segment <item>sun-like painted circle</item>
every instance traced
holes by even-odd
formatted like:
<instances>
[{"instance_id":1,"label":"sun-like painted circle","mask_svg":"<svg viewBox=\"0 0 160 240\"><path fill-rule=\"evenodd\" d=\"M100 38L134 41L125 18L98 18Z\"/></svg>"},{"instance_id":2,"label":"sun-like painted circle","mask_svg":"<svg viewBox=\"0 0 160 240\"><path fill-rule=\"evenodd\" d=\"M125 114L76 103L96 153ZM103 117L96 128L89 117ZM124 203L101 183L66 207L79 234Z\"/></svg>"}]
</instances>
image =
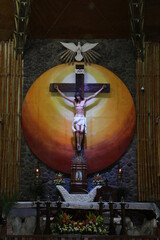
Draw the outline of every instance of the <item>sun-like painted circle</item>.
<instances>
[{"instance_id":1,"label":"sun-like painted circle","mask_svg":"<svg viewBox=\"0 0 160 240\"><path fill-rule=\"evenodd\" d=\"M39 77L32 85L27 94L23 103L22 118L22 125L25 138L30 148L37 156L41 160L50 167L58 171L70 173L71 161L74 155L74 143L75 141L71 126L74 115L74 108L71 103L69 103L56 93L49 92L49 87L50 83L73 82L75 81L75 65L62 64L52 68ZM96 172L106 168L115 162L124 153L132 138L134 131L136 119L135 109L132 97L123 82L113 73L104 67L94 64L85 67L85 82L110 83L110 93L101 93L99 98L90 101L86 107L87 127L87 135L85 138L85 154L87 161L88 173Z\"/></svg>"}]
</instances>

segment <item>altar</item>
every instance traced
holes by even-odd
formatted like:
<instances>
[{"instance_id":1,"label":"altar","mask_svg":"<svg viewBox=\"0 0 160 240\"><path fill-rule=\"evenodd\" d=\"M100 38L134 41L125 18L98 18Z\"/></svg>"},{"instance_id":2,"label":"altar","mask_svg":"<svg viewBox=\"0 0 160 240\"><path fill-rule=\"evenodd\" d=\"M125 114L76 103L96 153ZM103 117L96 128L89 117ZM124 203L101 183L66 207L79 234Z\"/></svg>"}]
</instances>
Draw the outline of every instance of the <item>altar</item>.
<instances>
[{"instance_id":1,"label":"altar","mask_svg":"<svg viewBox=\"0 0 160 240\"><path fill-rule=\"evenodd\" d=\"M160 211L156 204L155 203L143 202L125 202L126 206L126 211L133 210L140 211L138 212L144 211L152 213L155 217L156 219L160 218ZM25 217L28 216L36 216L36 206L32 203L34 202L17 202L12 210L11 209L10 215L13 216ZM78 201L74 202L62 202L61 207L64 210L70 209L79 210L99 210L99 203L97 202L85 202ZM109 206L108 202L103 202L103 211L109 211ZM121 202L115 202L114 205L114 209L119 210L121 209ZM57 209L57 202L51 202L51 208ZM40 204L43 210L45 208L44 203L46 202L44 202Z\"/></svg>"},{"instance_id":2,"label":"altar","mask_svg":"<svg viewBox=\"0 0 160 240\"><path fill-rule=\"evenodd\" d=\"M126 229L126 234L138 234L138 230L140 235L146 233L146 232L150 234L154 231L157 226L157 221L160 217L160 211L155 203L139 202L125 202L123 206L125 206L125 224L124 229ZM36 204L32 202L17 202L12 210L11 210L9 219L12 219L12 224L11 229L12 227L13 234L31 234L35 233L37 222L37 213L39 216L39 224L38 228L41 233L45 230L47 219L47 213L46 202L40 202L40 212L38 214ZM74 202L60 202L62 212L73 213L75 212L79 214L81 212L95 212L99 213L100 207L100 202L87 202L78 201ZM119 235L120 233L119 229L123 228L122 227L122 202L114 202L113 205L113 225L115 229L115 234ZM104 219L106 225L110 226L111 215L111 211L110 207L109 202L103 202L103 206L102 215ZM54 221L58 213L58 202L49 202L50 206L50 222ZM144 217L143 218L141 225L135 221L136 216L138 218ZM10 223L10 221L7 222Z\"/></svg>"}]
</instances>

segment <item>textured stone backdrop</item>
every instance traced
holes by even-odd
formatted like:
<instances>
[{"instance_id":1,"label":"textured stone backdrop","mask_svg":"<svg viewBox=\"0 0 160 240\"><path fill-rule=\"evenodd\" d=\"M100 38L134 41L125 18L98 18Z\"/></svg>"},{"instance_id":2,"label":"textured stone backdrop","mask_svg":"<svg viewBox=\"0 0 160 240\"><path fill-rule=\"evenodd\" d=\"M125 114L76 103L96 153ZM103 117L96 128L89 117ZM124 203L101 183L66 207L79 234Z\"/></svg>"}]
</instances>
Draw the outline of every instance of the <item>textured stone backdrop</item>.
<instances>
[{"instance_id":1,"label":"textured stone backdrop","mask_svg":"<svg viewBox=\"0 0 160 240\"><path fill-rule=\"evenodd\" d=\"M101 56L101 58L97 60L96 64L103 66L115 73L125 84L129 90L133 98L135 105L136 105L135 99L136 95L136 64L132 44L130 40L115 40L100 40L88 41L91 42L99 42L95 49ZM32 84L42 73L55 66L62 63L59 59L59 55L64 49L60 43L60 40L33 40L27 42L24 60L24 73L23 96L24 97ZM23 136L22 137L21 160L20 185L21 196L22 200L28 200L34 198L35 188L35 169L38 162L40 169L40 191L44 190L44 196L45 200L49 196L51 200L56 199L56 190L53 181L56 173L51 169L47 167L40 161L36 157L31 151L27 145ZM119 160L112 166L101 173L104 179L108 178L108 184L114 187L124 187L127 189L128 193L126 200L131 201L137 201L137 169L136 146L136 133L135 133L132 141L127 150ZM118 183L117 174L119 168L122 168L122 179L121 183ZM88 191L92 188L93 175L88 177ZM65 186L69 191L69 185L70 181L69 176L65 175ZM77 43L78 41L72 41Z\"/></svg>"}]
</instances>

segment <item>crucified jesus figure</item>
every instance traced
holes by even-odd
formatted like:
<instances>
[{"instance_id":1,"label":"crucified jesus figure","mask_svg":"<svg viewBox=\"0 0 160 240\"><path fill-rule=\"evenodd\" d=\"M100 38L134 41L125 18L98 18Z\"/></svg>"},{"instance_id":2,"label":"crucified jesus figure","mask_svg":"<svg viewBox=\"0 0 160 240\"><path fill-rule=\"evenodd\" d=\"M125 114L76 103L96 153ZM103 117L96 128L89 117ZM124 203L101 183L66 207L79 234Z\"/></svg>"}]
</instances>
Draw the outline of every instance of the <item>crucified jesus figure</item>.
<instances>
[{"instance_id":1,"label":"crucified jesus figure","mask_svg":"<svg viewBox=\"0 0 160 240\"><path fill-rule=\"evenodd\" d=\"M77 147L77 151L81 151L83 136L85 132L86 135L87 131L87 125L86 118L84 115L84 111L86 106L86 102L90 100L91 99L95 98L105 87L105 85L103 85L97 92L90 96L85 98L83 98L79 92L76 93L74 99L67 96L62 92L60 90L56 85L55 88L59 93L62 97L73 103L74 107L76 112L72 123L72 129L75 133L76 132Z\"/></svg>"}]
</instances>

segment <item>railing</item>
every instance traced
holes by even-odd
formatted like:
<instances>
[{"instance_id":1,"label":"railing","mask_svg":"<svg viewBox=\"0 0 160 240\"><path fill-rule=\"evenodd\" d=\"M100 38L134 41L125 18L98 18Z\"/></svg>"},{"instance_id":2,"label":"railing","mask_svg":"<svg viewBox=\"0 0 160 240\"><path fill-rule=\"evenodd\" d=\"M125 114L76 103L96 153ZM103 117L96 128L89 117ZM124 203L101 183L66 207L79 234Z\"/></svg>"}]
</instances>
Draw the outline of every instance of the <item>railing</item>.
<instances>
[{"instance_id":1,"label":"railing","mask_svg":"<svg viewBox=\"0 0 160 240\"><path fill-rule=\"evenodd\" d=\"M52 213L51 215L52 209L51 204L48 200L47 202L45 202L46 207L45 211L46 219L46 224L44 234L48 234L48 236L51 232L50 225L51 224L50 219L52 217ZM110 235L114 235L115 233L114 220L113 222L114 214L114 204L113 200L108 202L109 206L110 220L109 229L109 233ZM38 200L38 201L35 202L37 211L36 222L35 234L40 235L41 233L40 225L41 209L41 205L42 203L44 207L44 203ZM125 230L125 212L126 204L122 198L122 200L120 204L121 225L121 235L125 235L126 231ZM62 203L60 199L56 202L56 208L57 212L56 215L58 215L62 210ZM104 205L101 199L100 199L98 203L99 206L97 211L98 211L101 216L102 216L104 211L103 207Z\"/></svg>"}]
</instances>

